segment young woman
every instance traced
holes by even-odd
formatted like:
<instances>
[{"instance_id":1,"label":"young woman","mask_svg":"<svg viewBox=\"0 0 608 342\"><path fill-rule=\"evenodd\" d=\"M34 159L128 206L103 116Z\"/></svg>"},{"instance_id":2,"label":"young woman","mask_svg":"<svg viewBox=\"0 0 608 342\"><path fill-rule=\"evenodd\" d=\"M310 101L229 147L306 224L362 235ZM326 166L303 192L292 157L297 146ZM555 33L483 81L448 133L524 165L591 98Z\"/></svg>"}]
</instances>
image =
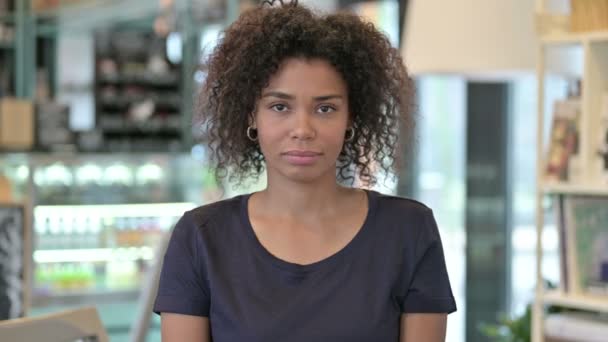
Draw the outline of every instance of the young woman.
<instances>
[{"instance_id":1,"label":"young woman","mask_svg":"<svg viewBox=\"0 0 608 342\"><path fill-rule=\"evenodd\" d=\"M209 73L202 94L201 110L219 174L239 181L266 170L267 186L265 190L206 205L185 213L175 227L165 256L154 312L161 314L163 341L284 341L295 342L326 341L444 341L447 315L456 309L446 270L441 242L432 211L420 202L341 185L356 177L373 185L376 180L375 168L388 173L394 168L399 140L398 128L411 121L412 86L397 50L371 25L350 14L317 15L295 2L278 6L265 5L245 12L228 29L207 63Z\"/></svg>"}]
</instances>

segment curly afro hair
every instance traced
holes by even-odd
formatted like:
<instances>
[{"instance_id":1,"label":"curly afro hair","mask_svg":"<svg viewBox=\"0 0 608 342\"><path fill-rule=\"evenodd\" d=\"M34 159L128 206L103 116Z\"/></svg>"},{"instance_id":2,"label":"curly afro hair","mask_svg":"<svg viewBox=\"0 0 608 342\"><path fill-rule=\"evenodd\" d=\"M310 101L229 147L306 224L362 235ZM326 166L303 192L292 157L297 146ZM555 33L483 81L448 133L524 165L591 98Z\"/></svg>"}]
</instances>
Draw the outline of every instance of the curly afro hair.
<instances>
[{"instance_id":1,"label":"curly afro hair","mask_svg":"<svg viewBox=\"0 0 608 342\"><path fill-rule=\"evenodd\" d=\"M263 89L284 60L291 57L311 59L316 58L326 60L340 73L347 86L351 122L355 133L353 138L345 142L337 161L337 179L341 182L353 182L356 176L364 183L373 185L377 182L376 171L384 171L387 176L396 169L402 152L399 147L409 140L413 125L412 104L414 93L413 83L407 73L398 50L392 47L387 37L376 29L373 24L362 21L357 15L346 13L319 15L294 1L273 6L273 0L246 11L224 31L223 37L205 62L207 77L200 93L200 121L203 125L205 141L210 148L217 177L240 182L252 176L258 177L264 169L264 158L258 144L248 139L246 133L250 118Z\"/></svg>"}]
</instances>

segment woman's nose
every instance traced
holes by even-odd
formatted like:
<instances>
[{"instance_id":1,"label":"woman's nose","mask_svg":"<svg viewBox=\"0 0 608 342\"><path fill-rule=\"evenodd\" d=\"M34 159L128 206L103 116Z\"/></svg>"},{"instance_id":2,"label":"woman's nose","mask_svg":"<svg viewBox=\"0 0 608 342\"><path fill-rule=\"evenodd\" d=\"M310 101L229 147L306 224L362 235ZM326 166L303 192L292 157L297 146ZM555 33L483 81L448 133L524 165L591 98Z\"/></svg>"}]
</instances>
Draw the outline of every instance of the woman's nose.
<instances>
[{"instance_id":1,"label":"woman's nose","mask_svg":"<svg viewBox=\"0 0 608 342\"><path fill-rule=\"evenodd\" d=\"M316 136L316 132L312 121L313 119L310 114L303 110L300 110L295 113L294 118L294 125L292 131L292 138L297 139L307 140L312 139Z\"/></svg>"}]
</instances>

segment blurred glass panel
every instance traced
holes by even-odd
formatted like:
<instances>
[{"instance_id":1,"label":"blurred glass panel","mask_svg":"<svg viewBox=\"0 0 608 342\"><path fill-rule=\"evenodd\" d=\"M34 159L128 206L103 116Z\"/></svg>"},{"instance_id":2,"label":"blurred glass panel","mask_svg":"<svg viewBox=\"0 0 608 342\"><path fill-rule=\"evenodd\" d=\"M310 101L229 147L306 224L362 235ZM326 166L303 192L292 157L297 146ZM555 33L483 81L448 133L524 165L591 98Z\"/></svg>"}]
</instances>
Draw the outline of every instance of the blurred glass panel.
<instances>
[{"instance_id":1,"label":"blurred glass panel","mask_svg":"<svg viewBox=\"0 0 608 342\"><path fill-rule=\"evenodd\" d=\"M458 308L457 312L449 316L447 341L464 341L465 317L465 242L464 219L465 178L466 110L466 81L461 77L429 76L420 78L418 83L419 111L418 123L420 140L417 154L418 170L417 198L433 209L441 234L450 281Z\"/></svg>"}]
</instances>

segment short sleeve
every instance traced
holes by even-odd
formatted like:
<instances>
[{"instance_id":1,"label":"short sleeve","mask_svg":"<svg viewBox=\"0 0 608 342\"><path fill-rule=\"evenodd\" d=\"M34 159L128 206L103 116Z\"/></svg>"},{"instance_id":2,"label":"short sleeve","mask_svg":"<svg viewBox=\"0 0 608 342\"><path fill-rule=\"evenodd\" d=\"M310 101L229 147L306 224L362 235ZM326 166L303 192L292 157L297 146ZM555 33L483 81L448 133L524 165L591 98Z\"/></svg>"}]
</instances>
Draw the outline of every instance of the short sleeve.
<instances>
[{"instance_id":1,"label":"short sleeve","mask_svg":"<svg viewBox=\"0 0 608 342\"><path fill-rule=\"evenodd\" d=\"M412 279L408 290L402 303L401 307L402 313L451 313L456 311L456 304L451 289L446 267L442 245L436 222L431 209L426 209L424 221L424 226L421 230L417 239L415 256L416 262Z\"/></svg>"},{"instance_id":2,"label":"short sleeve","mask_svg":"<svg viewBox=\"0 0 608 342\"><path fill-rule=\"evenodd\" d=\"M153 311L158 314L166 312L208 317L210 304L208 284L205 273L203 255L201 251L201 240L200 231L189 213L185 213L175 226L166 250L160 275L157 295L154 306Z\"/></svg>"}]
</instances>

